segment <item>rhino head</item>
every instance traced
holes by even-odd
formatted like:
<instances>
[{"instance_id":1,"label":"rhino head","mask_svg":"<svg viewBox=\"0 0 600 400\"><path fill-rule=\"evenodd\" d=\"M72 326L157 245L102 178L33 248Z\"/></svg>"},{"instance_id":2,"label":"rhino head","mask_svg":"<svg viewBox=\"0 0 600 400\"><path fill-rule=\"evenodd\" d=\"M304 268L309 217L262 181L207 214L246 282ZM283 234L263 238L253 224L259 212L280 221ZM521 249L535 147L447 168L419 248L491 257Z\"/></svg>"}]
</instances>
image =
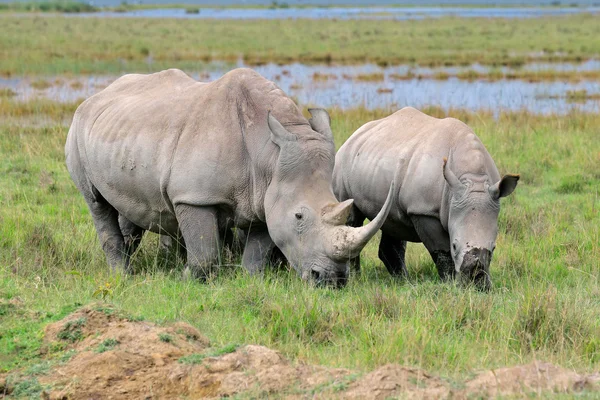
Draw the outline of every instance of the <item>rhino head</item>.
<instances>
[{"instance_id":1,"label":"rhino head","mask_svg":"<svg viewBox=\"0 0 600 400\"><path fill-rule=\"evenodd\" d=\"M505 175L497 182L490 182L488 175L470 174L463 174L459 180L447 165L447 159L444 159L443 170L444 177L450 188L450 203L448 213L448 228L450 239L451 254L454 262L456 274L459 278L461 283L466 284L474 283L480 290L489 290L491 286L489 268L495 248L498 229L498 218L500 207L500 198L510 195L516 187L519 179L519 175Z\"/></svg>"},{"instance_id":2,"label":"rhino head","mask_svg":"<svg viewBox=\"0 0 600 400\"><path fill-rule=\"evenodd\" d=\"M268 124L271 131L271 139L280 149L278 161L274 171L272 180L265 194L265 216L269 235L291 265L304 280L312 281L319 285L326 284L342 286L346 283L349 272L349 260L357 255L382 226L391 208L393 184L388 199L376 218L366 225L357 229L345 225L353 204L352 199L339 203L332 192L332 178L335 156L335 151L329 116L324 109L308 109L311 114L310 126L296 127L294 129L308 129L301 135L295 135L282 126L270 113L268 117Z\"/></svg>"}]
</instances>

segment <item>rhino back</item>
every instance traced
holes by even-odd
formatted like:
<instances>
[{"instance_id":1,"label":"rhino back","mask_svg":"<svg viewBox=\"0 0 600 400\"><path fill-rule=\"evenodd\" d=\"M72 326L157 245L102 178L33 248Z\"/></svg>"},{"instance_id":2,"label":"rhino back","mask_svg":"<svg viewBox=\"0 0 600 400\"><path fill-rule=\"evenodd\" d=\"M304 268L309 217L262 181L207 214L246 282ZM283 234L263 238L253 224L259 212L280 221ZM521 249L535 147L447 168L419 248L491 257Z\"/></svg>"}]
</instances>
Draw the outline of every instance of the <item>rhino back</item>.
<instances>
[{"instance_id":1,"label":"rhino back","mask_svg":"<svg viewBox=\"0 0 600 400\"><path fill-rule=\"evenodd\" d=\"M384 203L389 185L397 169L397 176L399 191L397 202L390 215L390 223L399 223L410 225L409 215L427 215L439 218L445 207L445 183L442 172L443 157L452 157L455 148L459 148L465 140L480 142L467 125L453 118L438 119L427 115L413 108L406 107L385 118L368 123L355 132L340 149L336 158L336 169L335 173L336 185L344 188L346 198L354 198L356 206L370 219ZM467 160L461 163L462 174L472 168ZM486 163L492 161L482 144ZM496 169L492 162L491 169ZM340 176L344 180L340 184Z\"/></svg>"},{"instance_id":2,"label":"rhino back","mask_svg":"<svg viewBox=\"0 0 600 400\"><path fill-rule=\"evenodd\" d=\"M87 100L77 110L67 144L67 158L70 152L78 152L87 178L113 206L132 221L146 228L158 219L174 218L173 205L180 203L203 205L221 205L252 220L253 209L250 179L252 152L263 151L263 163L273 162L274 145L270 144L266 122L267 108L276 106L280 119L288 115L289 104L281 99L283 92L260 98L260 93L270 84L274 93L277 87L252 71L243 69L233 71L212 83L199 83L178 70L169 70L149 75L127 75L119 79L103 91ZM245 121L238 118L245 112Z\"/></svg>"}]
</instances>

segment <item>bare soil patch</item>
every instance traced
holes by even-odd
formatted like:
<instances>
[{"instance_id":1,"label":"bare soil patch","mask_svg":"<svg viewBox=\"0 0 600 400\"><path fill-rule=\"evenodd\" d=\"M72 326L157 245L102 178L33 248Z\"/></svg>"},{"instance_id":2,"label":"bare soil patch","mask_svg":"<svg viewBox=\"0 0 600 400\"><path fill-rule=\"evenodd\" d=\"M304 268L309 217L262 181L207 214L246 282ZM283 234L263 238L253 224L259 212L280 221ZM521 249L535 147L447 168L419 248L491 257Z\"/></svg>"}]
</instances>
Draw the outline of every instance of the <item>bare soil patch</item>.
<instances>
[{"instance_id":1,"label":"bare soil patch","mask_svg":"<svg viewBox=\"0 0 600 400\"><path fill-rule=\"evenodd\" d=\"M253 345L213 348L205 337L189 324L179 323L165 327L121 316L109 307L94 305L82 308L60 321L46 326L44 342L46 350L58 346L72 352L73 356L65 362L53 364L48 373L39 377L39 383L44 389L42 397L48 399L114 399L137 398L145 399L174 398L216 398L233 396L252 397L271 395L280 398L341 398L374 399L398 398L445 399L510 397L550 392L571 393L587 390L595 390L600 379L598 375L581 375L573 371L542 362L481 372L466 382L452 383L418 368L389 364L363 375L353 371L291 362L278 352L262 346ZM13 389L4 377L0 377L0 389L8 395Z\"/></svg>"}]
</instances>

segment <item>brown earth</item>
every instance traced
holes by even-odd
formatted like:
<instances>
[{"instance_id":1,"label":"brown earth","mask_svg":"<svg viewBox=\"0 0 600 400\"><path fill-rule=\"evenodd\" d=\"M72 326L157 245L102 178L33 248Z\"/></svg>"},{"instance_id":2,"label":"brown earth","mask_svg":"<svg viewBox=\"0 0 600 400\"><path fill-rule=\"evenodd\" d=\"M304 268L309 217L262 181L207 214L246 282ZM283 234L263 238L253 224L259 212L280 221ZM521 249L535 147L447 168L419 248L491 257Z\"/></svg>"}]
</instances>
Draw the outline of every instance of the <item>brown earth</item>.
<instances>
[{"instance_id":1,"label":"brown earth","mask_svg":"<svg viewBox=\"0 0 600 400\"><path fill-rule=\"evenodd\" d=\"M574 393L585 389L595 390L600 379L599 375L580 375L572 371L542 362L481 372L471 379L459 385L454 385L421 369L388 364L362 376L350 370L294 363L286 359L278 352L262 346L250 345L239 347L231 346L221 349L210 348L209 341L194 328L184 323L163 327L147 322L131 320L119 315L109 308L97 305L83 308L56 323L47 326L44 339L46 350L58 347L70 350L75 354L63 364L54 363L49 373L39 378L40 384L49 388L41 396L46 399L127 399L216 398L237 395L250 398L270 396L281 398L335 398L384 399L392 397L425 399L515 397L546 392ZM0 386L8 394L11 389L0 376Z\"/></svg>"}]
</instances>

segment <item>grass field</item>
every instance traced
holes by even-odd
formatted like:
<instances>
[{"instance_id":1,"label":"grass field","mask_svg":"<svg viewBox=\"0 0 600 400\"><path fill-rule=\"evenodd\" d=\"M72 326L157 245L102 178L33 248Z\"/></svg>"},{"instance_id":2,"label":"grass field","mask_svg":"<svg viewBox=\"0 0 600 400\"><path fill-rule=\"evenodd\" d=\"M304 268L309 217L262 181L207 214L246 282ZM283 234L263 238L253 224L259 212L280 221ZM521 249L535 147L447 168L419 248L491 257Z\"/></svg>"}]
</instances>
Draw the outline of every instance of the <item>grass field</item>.
<instances>
[{"instance_id":1,"label":"grass field","mask_svg":"<svg viewBox=\"0 0 600 400\"><path fill-rule=\"evenodd\" d=\"M519 66L529 61L579 61L597 57L600 53L600 27L596 16L583 14L574 16L531 19L471 19L451 18L417 21L356 21L272 20L227 21L223 20L116 19L0 14L0 75L35 74L149 72L175 67L198 71L210 60L236 61L241 58L250 65L268 62L285 63L295 62L314 63L355 63L372 62L380 64L416 63L425 66L481 64Z\"/></svg>"},{"instance_id":2,"label":"grass field","mask_svg":"<svg viewBox=\"0 0 600 400\"><path fill-rule=\"evenodd\" d=\"M227 258L217 278L205 284L181 280L182 261L159 252L157 235L148 234L133 260L135 276L110 275L87 208L64 166L64 142L76 103L60 103L42 99L18 102L16 89L0 88L0 398L3 372L32 378L19 386L23 397L39 397L41 389L34 378L48 372L49 362L60 362L73 355L61 347L43 347L43 327L87 303L104 300L133 318L165 323L183 319L211 338L213 348L227 348L239 344L262 344L280 351L293 360L366 372L389 362L420 367L458 383L478 370L543 360L583 372L600 370L600 115L579 113L540 116L524 112L502 112L426 109L432 116L455 116L474 128L503 173L521 173L521 180L514 194L502 201L498 245L491 268L493 288L489 294L441 283L433 263L421 244L410 244L407 251L408 281L393 279L378 259L376 239L365 248L362 273L341 290L312 288L288 270L268 270L264 278L249 277L239 266L239 260ZM445 19L430 21L271 21L163 20L80 18L35 15L19 16L0 12L0 75L11 76L36 75L35 85L49 84L44 75L119 74L123 72L149 72L173 66L200 73L208 60L245 61L249 64L269 62L416 64L436 66L472 64L520 66L529 61L576 61L598 57L600 49L598 18L589 15L525 20ZM330 110L337 147L363 123L390 114L390 110L358 110ZM523 70L504 79L563 80L581 79L598 80L597 70L585 75L558 71L531 73ZM563 93L569 100L593 99L596 93L580 90ZM459 79L501 79L495 69L486 76L475 76L476 71L465 71ZM381 74L362 74L356 80L381 81Z\"/></svg>"},{"instance_id":3,"label":"grass field","mask_svg":"<svg viewBox=\"0 0 600 400\"><path fill-rule=\"evenodd\" d=\"M40 355L43 327L83 304L103 299L130 315L162 323L175 320L187 321L207 335L215 346L251 343L268 345L297 360L365 371L389 362L420 366L453 380L463 377L475 370L542 359L581 371L597 370L600 363L600 196L600 116L589 114L541 117L523 113L501 114L497 120L489 113L448 112L471 125L483 140L502 172L521 173L522 179L515 193L502 203L498 244L491 270L495 287L488 294L440 283L434 266L422 245L410 244L407 255L409 278L406 282L392 279L376 257L376 241L367 246L362 275L341 290L309 288L288 270L268 271L263 279L249 277L232 259L215 280L206 284L180 280L181 263L158 252L156 235L148 235L134 259L136 276L110 276L85 203L68 176L64 163L63 147L68 127L66 119L77 105L38 101L22 104L7 98L0 100L0 282L0 371L42 371ZM387 111L356 110L331 112L338 147L363 122L387 115ZM67 356L61 348L50 349L52 359L60 360ZM432 108L428 112L441 117L442 112Z\"/></svg>"}]
</instances>

